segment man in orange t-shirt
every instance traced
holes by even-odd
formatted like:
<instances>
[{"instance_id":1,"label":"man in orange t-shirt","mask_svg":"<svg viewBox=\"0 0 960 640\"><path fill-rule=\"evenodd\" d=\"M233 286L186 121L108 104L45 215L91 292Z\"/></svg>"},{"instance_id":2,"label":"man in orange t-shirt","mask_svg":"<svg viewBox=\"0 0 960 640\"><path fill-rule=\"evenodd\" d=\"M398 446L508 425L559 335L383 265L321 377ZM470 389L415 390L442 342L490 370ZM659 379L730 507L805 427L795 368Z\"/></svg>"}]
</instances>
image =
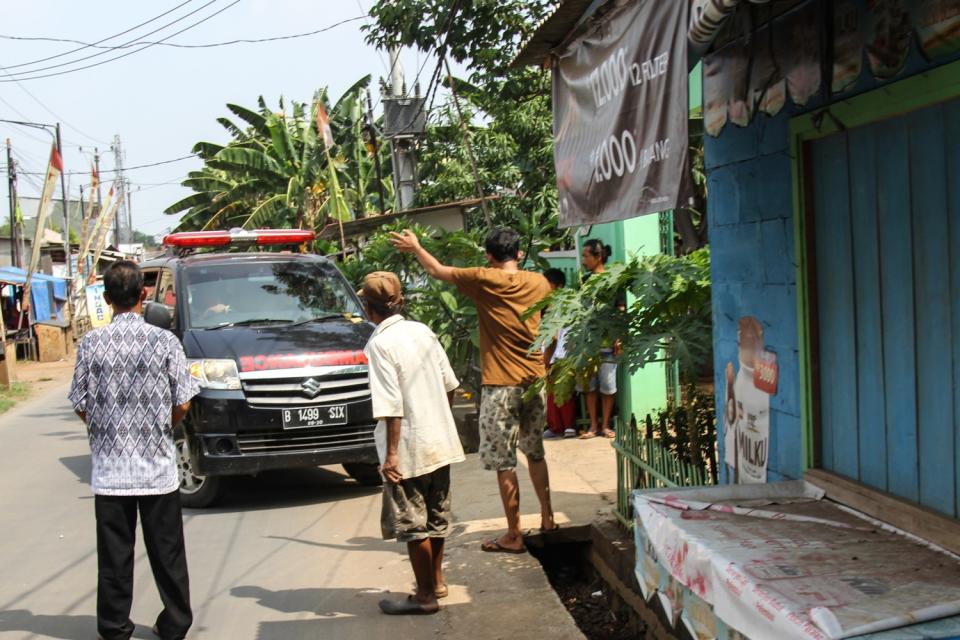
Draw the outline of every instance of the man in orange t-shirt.
<instances>
[{"instance_id":1,"label":"man in orange t-shirt","mask_svg":"<svg viewBox=\"0 0 960 640\"><path fill-rule=\"evenodd\" d=\"M520 525L516 450L518 446L527 458L530 475L541 506L541 532L556 530L550 497L548 470L541 436L545 426L545 397L543 391L526 401L523 397L529 386L545 375L542 353L529 350L539 331L540 317L536 314L524 321L521 316L550 293L549 283L541 274L519 270L519 235L511 229L499 228L488 233L484 242L489 268L457 268L443 265L420 245L418 237L409 230L392 234L392 243L399 251L414 254L429 276L453 284L476 303L478 312L482 382L480 417L480 456L485 468L496 471L508 527L507 533L482 544L482 550L492 552L522 553L526 550Z\"/></svg>"}]
</instances>

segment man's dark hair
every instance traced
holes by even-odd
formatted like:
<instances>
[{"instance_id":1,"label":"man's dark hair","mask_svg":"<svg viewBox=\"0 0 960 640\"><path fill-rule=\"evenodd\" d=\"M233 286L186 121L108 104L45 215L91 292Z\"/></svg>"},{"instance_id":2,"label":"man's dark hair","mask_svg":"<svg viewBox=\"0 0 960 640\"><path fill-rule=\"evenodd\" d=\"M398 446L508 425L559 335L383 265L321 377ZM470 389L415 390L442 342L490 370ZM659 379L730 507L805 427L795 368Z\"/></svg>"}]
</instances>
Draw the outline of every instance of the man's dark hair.
<instances>
[{"instance_id":1,"label":"man's dark hair","mask_svg":"<svg viewBox=\"0 0 960 640\"><path fill-rule=\"evenodd\" d=\"M114 263L107 268L103 277L105 296L108 302L121 309L129 309L135 307L139 301L144 285L142 272L134 262L126 260L122 260Z\"/></svg>"},{"instance_id":2,"label":"man's dark hair","mask_svg":"<svg viewBox=\"0 0 960 640\"><path fill-rule=\"evenodd\" d=\"M584 242L584 247L588 249L593 256L600 258L603 264L606 264L612 252L610 245L604 245L599 239L589 239Z\"/></svg>"},{"instance_id":3,"label":"man's dark hair","mask_svg":"<svg viewBox=\"0 0 960 640\"><path fill-rule=\"evenodd\" d=\"M543 274L546 279L553 285L558 288L562 288L566 286L566 276L564 272L557 268L548 268Z\"/></svg>"},{"instance_id":4,"label":"man's dark hair","mask_svg":"<svg viewBox=\"0 0 960 640\"><path fill-rule=\"evenodd\" d=\"M365 303L370 311L372 311L384 318L388 318L398 313L402 310L402 305L390 305L377 303L366 299Z\"/></svg>"},{"instance_id":5,"label":"man's dark hair","mask_svg":"<svg viewBox=\"0 0 960 640\"><path fill-rule=\"evenodd\" d=\"M493 258L496 262L504 262L518 259L519 252L520 238L519 234L511 228L496 228L487 233L484 243L485 249Z\"/></svg>"}]
</instances>

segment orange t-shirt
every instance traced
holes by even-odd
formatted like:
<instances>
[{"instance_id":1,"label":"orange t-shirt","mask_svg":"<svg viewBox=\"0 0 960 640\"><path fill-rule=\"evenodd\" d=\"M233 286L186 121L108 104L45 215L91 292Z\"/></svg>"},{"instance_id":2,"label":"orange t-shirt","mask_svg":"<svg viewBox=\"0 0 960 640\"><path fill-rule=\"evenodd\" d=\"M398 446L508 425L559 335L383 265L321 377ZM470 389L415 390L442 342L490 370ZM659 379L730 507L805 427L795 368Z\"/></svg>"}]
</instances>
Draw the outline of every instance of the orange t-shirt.
<instances>
[{"instance_id":1,"label":"orange t-shirt","mask_svg":"<svg viewBox=\"0 0 960 640\"><path fill-rule=\"evenodd\" d=\"M461 292L476 303L478 313L482 384L501 386L522 386L529 385L545 375L542 355L538 350L530 354L530 348L539 331L540 315L536 314L523 322L520 317L531 307L545 298L550 292L548 281L540 274L527 271L506 271L500 268L478 268L453 269L453 282Z\"/></svg>"}]
</instances>

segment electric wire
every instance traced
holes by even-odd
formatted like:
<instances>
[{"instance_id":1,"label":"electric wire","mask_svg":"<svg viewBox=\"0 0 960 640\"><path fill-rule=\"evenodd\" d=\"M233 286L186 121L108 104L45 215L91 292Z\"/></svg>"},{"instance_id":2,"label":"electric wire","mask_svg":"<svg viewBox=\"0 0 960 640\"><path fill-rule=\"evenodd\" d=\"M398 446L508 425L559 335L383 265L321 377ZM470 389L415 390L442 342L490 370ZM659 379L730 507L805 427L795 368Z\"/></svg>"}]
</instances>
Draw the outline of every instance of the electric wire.
<instances>
[{"instance_id":1,"label":"electric wire","mask_svg":"<svg viewBox=\"0 0 960 640\"><path fill-rule=\"evenodd\" d=\"M278 36L248 39L238 39L220 42L197 44L190 44L172 43L161 41L150 41L138 40L123 45L103 46L72 39L36 37L30 38L5 35L0 35L0 39L33 40L74 43L105 50L121 50L147 44L157 46L188 49L197 49L227 46L238 44L249 44L280 41L308 37L329 31L344 24L363 19L367 16L358 16L356 17L348 18L323 28L308 32Z\"/></svg>"},{"instance_id":2,"label":"electric wire","mask_svg":"<svg viewBox=\"0 0 960 640\"><path fill-rule=\"evenodd\" d=\"M20 89L47 112L52 115L65 126L75 131L88 139L101 144L110 144L88 134L71 123L55 112L39 99L16 79L12 79ZM63 145L80 147L81 145L69 141L61 136ZM4 100L3 102L26 120L31 119L21 115L20 111L14 108ZM7 75L6 69L0 66L0 71ZM0 82L8 82L12 80L0 80Z\"/></svg>"},{"instance_id":3,"label":"electric wire","mask_svg":"<svg viewBox=\"0 0 960 640\"><path fill-rule=\"evenodd\" d=\"M225 7L170 35L155 43L147 44L140 48L99 62L54 73L37 75L24 78L20 78L20 80L34 80L58 76L100 66L119 59L124 58L161 43L194 28L231 8L240 2L240 0L235 0ZM7 82L16 81L16 79L13 78L4 80L0 79L0 82Z\"/></svg>"},{"instance_id":4,"label":"electric wire","mask_svg":"<svg viewBox=\"0 0 960 640\"><path fill-rule=\"evenodd\" d=\"M104 50L82 57L47 66L8 73L6 74L11 77L29 75L40 72L72 65L81 62L107 54L109 50ZM179 17L143 35L123 43L121 46L132 45L138 40L143 37L155 34L175 24L184 20L217 2L217 0L209 0L206 3L182 16Z\"/></svg>"},{"instance_id":5,"label":"electric wire","mask_svg":"<svg viewBox=\"0 0 960 640\"><path fill-rule=\"evenodd\" d=\"M10 69L23 67L41 63L68 55L113 39L153 22L192 2L194 0L187 0L173 8L146 21L113 35L91 44L79 43L85 45L74 49L40 59L8 66L5 68ZM38 38L11 36L0 36L0 38L15 40L44 40L57 41L57 39L47 38ZM75 42L77 41L60 40L64 42Z\"/></svg>"}]
</instances>

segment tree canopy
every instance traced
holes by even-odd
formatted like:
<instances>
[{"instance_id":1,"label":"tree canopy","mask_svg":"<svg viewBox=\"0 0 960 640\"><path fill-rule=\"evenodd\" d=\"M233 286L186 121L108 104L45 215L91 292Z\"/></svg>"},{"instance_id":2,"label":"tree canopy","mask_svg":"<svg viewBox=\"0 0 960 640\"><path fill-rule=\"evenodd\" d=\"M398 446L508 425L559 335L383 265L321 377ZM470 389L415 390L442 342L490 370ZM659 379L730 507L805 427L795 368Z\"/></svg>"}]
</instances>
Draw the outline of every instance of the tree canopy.
<instances>
[{"instance_id":1,"label":"tree canopy","mask_svg":"<svg viewBox=\"0 0 960 640\"><path fill-rule=\"evenodd\" d=\"M256 109L228 103L227 108L240 122L222 116L217 121L231 136L226 143L198 142L192 150L205 161L202 169L190 173L182 184L195 192L164 210L169 214L186 213L179 225L180 230L201 229L279 227L319 228L337 213L331 177L336 176L351 217L362 217L379 209L375 162L380 162L388 208L392 206L392 188L389 152L381 146L375 159L366 144L363 96L370 82L370 76L366 76L353 85L331 108L327 103L327 89L318 91L310 104L293 101L289 110L281 96L278 111L271 110L262 96ZM334 139L333 149L327 154L316 124L319 104L328 111Z\"/></svg>"}]
</instances>

